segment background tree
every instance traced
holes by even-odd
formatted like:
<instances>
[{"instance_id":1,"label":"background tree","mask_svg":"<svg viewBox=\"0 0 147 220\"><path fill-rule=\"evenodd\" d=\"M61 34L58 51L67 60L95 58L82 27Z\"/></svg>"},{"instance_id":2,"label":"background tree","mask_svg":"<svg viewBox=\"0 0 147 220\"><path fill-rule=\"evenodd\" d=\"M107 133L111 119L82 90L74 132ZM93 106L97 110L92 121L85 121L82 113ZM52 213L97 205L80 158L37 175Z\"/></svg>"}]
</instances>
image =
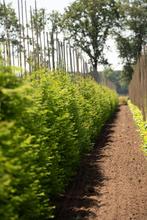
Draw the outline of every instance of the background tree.
<instances>
[{"instance_id":1,"label":"background tree","mask_svg":"<svg viewBox=\"0 0 147 220\"><path fill-rule=\"evenodd\" d=\"M117 5L116 1L112 0L77 0L66 9L63 18L63 24L64 28L68 30L69 38L73 39L76 46L80 47L89 57L94 70L93 73L95 79L98 79L97 69L98 63L107 64L107 60L104 57L103 51L109 33L116 21L119 17L119 14L117 10Z\"/></svg>"},{"instance_id":2,"label":"background tree","mask_svg":"<svg viewBox=\"0 0 147 220\"><path fill-rule=\"evenodd\" d=\"M114 70L110 67L109 66L105 68L102 73L103 76L112 82L113 82L116 87L117 92L120 94L127 94L128 92L128 83L127 83L125 78L124 77L124 72L120 70Z\"/></svg>"},{"instance_id":3,"label":"background tree","mask_svg":"<svg viewBox=\"0 0 147 220\"><path fill-rule=\"evenodd\" d=\"M121 58L123 59L124 67L123 74L124 72L124 78L128 84L132 77L133 71L133 65L136 64L138 58L141 54L142 49L145 44L146 44L147 30L147 7L146 0L123 0L125 1L121 1L121 6L120 4L121 10L121 27L119 31L119 33L117 29L116 37L117 45L119 52Z\"/></svg>"},{"instance_id":4,"label":"background tree","mask_svg":"<svg viewBox=\"0 0 147 220\"><path fill-rule=\"evenodd\" d=\"M18 18L17 18L15 10L12 8L11 4L0 3L0 26L1 30L2 30L0 34L0 38L1 40L5 38L3 37L8 37L4 35L4 29L7 32L9 32L9 37L12 38L16 38L16 34L17 34L20 28L18 22Z\"/></svg>"}]
</instances>

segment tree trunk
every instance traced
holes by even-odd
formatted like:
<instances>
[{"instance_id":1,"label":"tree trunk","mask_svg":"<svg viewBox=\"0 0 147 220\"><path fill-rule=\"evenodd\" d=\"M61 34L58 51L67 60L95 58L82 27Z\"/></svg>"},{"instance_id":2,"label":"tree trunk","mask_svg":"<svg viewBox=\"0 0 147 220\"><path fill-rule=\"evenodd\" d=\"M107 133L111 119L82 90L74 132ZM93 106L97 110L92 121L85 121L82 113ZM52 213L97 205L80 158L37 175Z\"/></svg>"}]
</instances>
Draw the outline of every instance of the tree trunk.
<instances>
[{"instance_id":1,"label":"tree trunk","mask_svg":"<svg viewBox=\"0 0 147 220\"><path fill-rule=\"evenodd\" d=\"M100 82L100 79L97 68L97 65L98 63L96 59L93 64L93 70L92 75L96 82Z\"/></svg>"},{"instance_id":2,"label":"tree trunk","mask_svg":"<svg viewBox=\"0 0 147 220\"><path fill-rule=\"evenodd\" d=\"M54 71L55 69L55 54L54 41L54 29L52 29L51 36L51 41L52 55L52 65Z\"/></svg>"}]
</instances>

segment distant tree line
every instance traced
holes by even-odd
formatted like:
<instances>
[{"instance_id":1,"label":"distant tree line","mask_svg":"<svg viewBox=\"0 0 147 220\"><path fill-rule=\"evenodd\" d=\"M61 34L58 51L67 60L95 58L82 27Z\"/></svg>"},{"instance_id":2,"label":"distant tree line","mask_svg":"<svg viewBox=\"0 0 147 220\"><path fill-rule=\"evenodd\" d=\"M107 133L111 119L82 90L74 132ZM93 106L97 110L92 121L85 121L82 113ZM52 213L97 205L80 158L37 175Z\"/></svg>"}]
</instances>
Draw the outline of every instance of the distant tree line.
<instances>
[{"instance_id":1,"label":"distant tree line","mask_svg":"<svg viewBox=\"0 0 147 220\"><path fill-rule=\"evenodd\" d=\"M101 73L101 75L105 76L105 77L113 83L116 87L115 87L118 94L123 95L127 95L128 93L128 81L127 83L126 79L124 75L124 72L121 70L114 70L110 67L106 67Z\"/></svg>"}]
</instances>

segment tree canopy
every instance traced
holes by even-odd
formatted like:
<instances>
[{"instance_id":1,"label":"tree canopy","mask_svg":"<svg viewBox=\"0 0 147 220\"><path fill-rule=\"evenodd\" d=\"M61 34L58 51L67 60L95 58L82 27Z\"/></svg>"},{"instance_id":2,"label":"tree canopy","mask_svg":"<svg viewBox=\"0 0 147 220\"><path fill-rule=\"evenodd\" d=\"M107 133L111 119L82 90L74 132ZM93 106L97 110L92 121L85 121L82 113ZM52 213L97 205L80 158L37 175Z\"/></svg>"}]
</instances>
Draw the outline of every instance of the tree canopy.
<instances>
[{"instance_id":1,"label":"tree canopy","mask_svg":"<svg viewBox=\"0 0 147 220\"><path fill-rule=\"evenodd\" d=\"M141 54L143 46L146 45L147 41L147 4L146 0L123 0L120 5L121 9L121 23L119 31L117 29L116 38L117 44L120 56L123 60L124 64L124 77L125 75L127 81L129 82L131 80L133 72L133 66L137 61L138 58Z\"/></svg>"},{"instance_id":2,"label":"tree canopy","mask_svg":"<svg viewBox=\"0 0 147 220\"><path fill-rule=\"evenodd\" d=\"M16 36L17 36L20 29L20 27L16 14L15 10L12 8L11 4L0 3L0 26L1 30L0 37L0 41L4 41L9 38L11 38L11 41L12 39L14 44L16 40Z\"/></svg>"},{"instance_id":3,"label":"tree canopy","mask_svg":"<svg viewBox=\"0 0 147 220\"><path fill-rule=\"evenodd\" d=\"M105 64L107 63L107 61L104 57L103 52L104 48L108 35L110 31L113 27L119 17L118 8L116 1L112 0L76 0L67 8L64 14L63 18L63 22L64 28L68 30L69 36L69 37L73 39L76 46L80 47L84 52L86 52L89 57L94 70L95 71L97 71L97 67L98 63Z\"/></svg>"}]
</instances>

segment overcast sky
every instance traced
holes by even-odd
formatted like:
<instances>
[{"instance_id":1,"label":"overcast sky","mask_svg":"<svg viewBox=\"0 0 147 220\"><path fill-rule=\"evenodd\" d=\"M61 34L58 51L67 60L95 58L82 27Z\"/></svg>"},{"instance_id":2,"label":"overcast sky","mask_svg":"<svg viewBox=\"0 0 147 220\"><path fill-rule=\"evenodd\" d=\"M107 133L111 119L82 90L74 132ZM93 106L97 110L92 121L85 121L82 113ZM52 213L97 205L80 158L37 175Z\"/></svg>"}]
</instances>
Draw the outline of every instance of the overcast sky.
<instances>
[{"instance_id":1,"label":"overcast sky","mask_svg":"<svg viewBox=\"0 0 147 220\"><path fill-rule=\"evenodd\" d=\"M44 8L49 12L51 12L53 10L57 10L61 12L61 14L64 10L64 8L71 4L74 1L72 0L37 0L37 4L38 8ZM107 57L109 62L112 64L112 68L117 69L121 69L121 62L119 58L118 59L118 55L115 43L114 42L111 38L107 43L110 47L110 50L108 51L106 51L106 57ZM17 11L17 0L4 0L7 2L12 2L13 6L14 7L15 7ZM28 9L30 5L34 5L34 0L26 0L28 7ZM0 0L1 3L3 1L1 0ZM101 67L100 68L101 70Z\"/></svg>"}]
</instances>

